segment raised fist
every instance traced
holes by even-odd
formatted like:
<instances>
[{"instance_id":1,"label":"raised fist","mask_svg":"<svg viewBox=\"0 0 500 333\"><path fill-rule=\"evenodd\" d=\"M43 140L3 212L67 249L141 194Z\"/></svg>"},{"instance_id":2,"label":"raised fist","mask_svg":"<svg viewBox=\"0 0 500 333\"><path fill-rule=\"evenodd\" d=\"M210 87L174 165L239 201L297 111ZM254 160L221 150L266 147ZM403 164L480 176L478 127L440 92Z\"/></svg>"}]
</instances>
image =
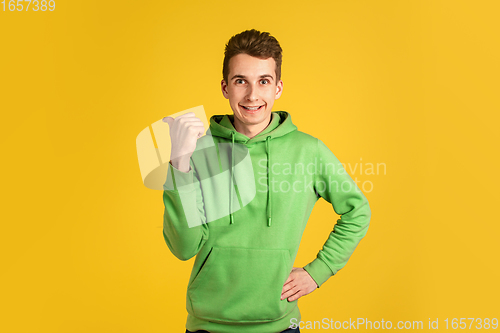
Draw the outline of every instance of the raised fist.
<instances>
[{"instance_id":1,"label":"raised fist","mask_svg":"<svg viewBox=\"0 0 500 333\"><path fill-rule=\"evenodd\" d=\"M189 112L175 118L170 117L166 117L162 119L164 122L168 123L170 130L171 144L172 144L170 157L172 165L181 171L186 172L190 171L189 160L196 148L196 143L198 139L204 135L205 129L201 120L195 116L195 112Z\"/></svg>"}]
</instances>

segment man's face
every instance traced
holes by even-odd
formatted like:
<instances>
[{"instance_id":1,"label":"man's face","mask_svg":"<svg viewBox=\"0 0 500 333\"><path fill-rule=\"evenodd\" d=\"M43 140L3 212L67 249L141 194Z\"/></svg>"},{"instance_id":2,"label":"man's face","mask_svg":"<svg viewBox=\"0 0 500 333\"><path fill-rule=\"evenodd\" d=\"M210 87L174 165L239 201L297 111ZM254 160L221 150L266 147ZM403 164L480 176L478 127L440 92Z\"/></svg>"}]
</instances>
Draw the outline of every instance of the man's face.
<instances>
[{"instance_id":1,"label":"man's face","mask_svg":"<svg viewBox=\"0 0 500 333\"><path fill-rule=\"evenodd\" d=\"M263 130L269 123L272 109L275 100L281 96L283 85L283 81L276 82L275 63L274 58L261 59L245 54L238 54L230 59L228 81L222 80L221 86L224 97L228 99L234 114L235 127L248 128ZM253 107L259 107L256 111Z\"/></svg>"}]
</instances>

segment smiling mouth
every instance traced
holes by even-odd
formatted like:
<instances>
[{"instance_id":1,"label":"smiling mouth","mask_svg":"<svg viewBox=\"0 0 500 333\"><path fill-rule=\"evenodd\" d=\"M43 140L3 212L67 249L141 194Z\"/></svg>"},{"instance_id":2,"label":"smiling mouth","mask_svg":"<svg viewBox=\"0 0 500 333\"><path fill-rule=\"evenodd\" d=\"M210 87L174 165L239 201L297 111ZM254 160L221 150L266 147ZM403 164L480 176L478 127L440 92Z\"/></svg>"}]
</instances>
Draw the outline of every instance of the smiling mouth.
<instances>
[{"instance_id":1,"label":"smiling mouth","mask_svg":"<svg viewBox=\"0 0 500 333\"><path fill-rule=\"evenodd\" d=\"M256 111L261 109L261 107L262 109L264 105L253 107L248 107L240 105L243 108L249 111Z\"/></svg>"}]
</instances>

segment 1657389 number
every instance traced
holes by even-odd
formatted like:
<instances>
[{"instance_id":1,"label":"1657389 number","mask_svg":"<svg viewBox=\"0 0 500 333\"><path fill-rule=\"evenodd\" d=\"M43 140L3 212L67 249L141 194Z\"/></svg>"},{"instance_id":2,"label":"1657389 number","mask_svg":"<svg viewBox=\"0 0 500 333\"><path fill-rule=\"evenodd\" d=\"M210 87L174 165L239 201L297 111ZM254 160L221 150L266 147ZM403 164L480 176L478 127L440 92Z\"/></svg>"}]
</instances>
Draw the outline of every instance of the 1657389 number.
<instances>
[{"instance_id":1,"label":"1657389 number","mask_svg":"<svg viewBox=\"0 0 500 333\"><path fill-rule=\"evenodd\" d=\"M3 5L3 11L26 11L30 10L35 11L54 11L56 4L54 0L47 1L45 0L4 0L0 3Z\"/></svg>"},{"instance_id":2,"label":"1657389 number","mask_svg":"<svg viewBox=\"0 0 500 333\"><path fill-rule=\"evenodd\" d=\"M496 318L454 318L450 320L447 318L444 320L446 324L446 329L452 328L453 329L469 329L473 328L478 329L494 329L498 328L498 319Z\"/></svg>"}]
</instances>

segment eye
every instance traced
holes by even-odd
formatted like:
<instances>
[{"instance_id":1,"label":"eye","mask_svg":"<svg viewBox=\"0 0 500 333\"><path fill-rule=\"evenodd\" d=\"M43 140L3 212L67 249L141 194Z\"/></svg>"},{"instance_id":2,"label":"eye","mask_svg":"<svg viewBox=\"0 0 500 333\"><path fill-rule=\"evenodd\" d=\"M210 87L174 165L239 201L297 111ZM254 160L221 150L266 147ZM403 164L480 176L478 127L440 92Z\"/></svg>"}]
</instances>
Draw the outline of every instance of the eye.
<instances>
[{"instance_id":1,"label":"eye","mask_svg":"<svg viewBox=\"0 0 500 333\"><path fill-rule=\"evenodd\" d=\"M236 79L235 81L238 85L240 82L240 80L242 84L244 81L243 79Z\"/></svg>"},{"instance_id":2,"label":"eye","mask_svg":"<svg viewBox=\"0 0 500 333\"><path fill-rule=\"evenodd\" d=\"M269 83L269 80L265 79L262 79L261 82L265 82Z\"/></svg>"}]
</instances>

